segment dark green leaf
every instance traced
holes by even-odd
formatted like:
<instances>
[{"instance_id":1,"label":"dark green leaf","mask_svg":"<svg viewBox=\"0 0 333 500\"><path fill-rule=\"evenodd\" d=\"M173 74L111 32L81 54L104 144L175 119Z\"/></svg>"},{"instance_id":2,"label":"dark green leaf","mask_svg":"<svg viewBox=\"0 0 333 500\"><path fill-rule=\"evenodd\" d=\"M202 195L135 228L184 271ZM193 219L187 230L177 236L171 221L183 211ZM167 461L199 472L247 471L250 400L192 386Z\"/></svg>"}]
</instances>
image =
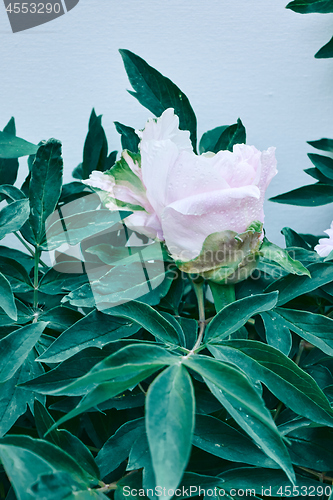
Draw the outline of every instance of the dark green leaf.
<instances>
[{"instance_id":1,"label":"dark green leaf","mask_svg":"<svg viewBox=\"0 0 333 500\"><path fill-rule=\"evenodd\" d=\"M315 55L315 58L319 58L317 59L324 58L332 58L333 56L333 37L332 37L329 42L322 47Z\"/></svg>"},{"instance_id":2,"label":"dark green leaf","mask_svg":"<svg viewBox=\"0 0 333 500\"><path fill-rule=\"evenodd\" d=\"M151 457L157 485L164 487L174 489L178 486L189 458L194 427L194 416L195 406L194 393L190 376L184 367L179 364L163 371L149 387L146 404L146 427Z\"/></svg>"},{"instance_id":3,"label":"dark green leaf","mask_svg":"<svg viewBox=\"0 0 333 500\"><path fill-rule=\"evenodd\" d=\"M17 158L28 155L35 154L37 150L37 146L22 139L15 136L14 134L0 131L0 158L8 159ZM11 126L11 133L13 130Z\"/></svg>"},{"instance_id":4,"label":"dark green leaf","mask_svg":"<svg viewBox=\"0 0 333 500\"><path fill-rule=\"evenodd\" d=\"M133 153L138 153L138 147L140 140L138 136L135 132L135 129L131 127L122 124L118 122L114 122L117 131L121 136L121 140L122 150L126 149L132 152Z\"/></svg>"},{"instance_id":5,"label":"dark green leaf","mask_svg":"<svg viewBox=\"0 0 333 500\"><path fill-rule=\"evenodd\" d=\"M211 152L216 153L218 152L217 148L217 144L219 140L221 135L221 134L230 126L226 125L224 126L220 126L206 132L202 135L199 145L199 153L201 154L207 152Z\"/></svg>"},{"instance_id":6,"label":"dark green leaf","mask_svg":"<svg viewBox=\"0 0 333 500\"><path fill-rule=\"evenodd\" d=\"M278 298L278 294L272 294L266 299L264 294L258 294L235 301L223 308L213 319L208 325L205 336L205 341L209 342L218 340L222 340L226 338L241 327L253 316L259 313L272 309L276 305Z\"/></svg>"},{"instance_id":7,"label":"dark green leaf","mask_svg":"<svg viewBox=\"0 0 333 500\"><path fill-rule=\"evenodd\" d=\"M291 445L289 449L293 463L300 466L307 467L311 463L317 471L328 470L333 470L333 457L332 453L333 441L333 430L325 428L300 428L288 433L288 440L290 441Z\"/></svg>"},{"instance_id":8,"label":"dark green leaf","mask_svg":"<svg viewBox=\"0 0 333 500\"><path fill-rule=\"evenodd\" d=\"M6 234L14 232L20 230L23 225L29 217L29 202L26 198L21 200L18 200L11 203L0 210L0 239L5 238Z\"/></svg>"},{"instance_id":9,"label":"dark green leaf","mask_svg":"<svg viewBox=\"0 0 333 500\"><path fill-rule=\"evenodd\" d=\"M244 372L233 367L227 362L218 361L202 355L197 355L194 357L189 357L183 361L187 366L200 374L205 380L208 386L212 392L226 408L231 415L241 426L255 441L258 446L285 471L288 477L294 481L294 473L292 468L290 459L285 446L271 416L262 399L247 377Z\"/></svg>"},{"instance_id":10,"label":"dark green leaf","mask_svg":"<svg viewBox=\"0 0 333 500\"><path fill-rule=\"evenodd\" d=\"M165 77L155 69L150 66L141 58L128 50L121 49L120 53L122 57L129 80L134 90L129 92L144 106L157 116L160 116L167 108L174 108L175 112L179 117L180 129L190 131L190 135L194 151L196 148L196 144L197 126L195 114L186 95L169 79Z\"/></svg>"},{"instance_id":11,"label":"dark green leaf","mask_svg":"<svg viewBox=\"0 0 333 500\"><path fill-rule=\"evenodd\" d=\"M54 368L50 370L38 377L23 384L24 388L32 391L43 393L46 391L52 392L69 386L73 382L87 374L92 367L111 354L119 349L118 343L115 343L110 349L104 350L92 348L87 349L84 351L74 355L69 359L61 363ZM79 395L86 391L79 388L78 390L69 390L63 391L74 396Z\"/></svg>"},{"instance_id":12,"label":"dark green leaf","mask_svg":"<svg viewBox=\"0 0 333 500\"><path fill-rule=\"evenodd\" d=\"M286 356L274 348L261 342L249 340L233 340L226 342L221 346L211 346L210 349L215 357L225 362L227 361L234 364L239 367L254 381L259 380L263 382L276 397L295 412L312 420L321 424L333 426L333 413L327 399L314 380L305 372Z\"/></svg>"},{"instance_id":13,"label":"dark green leaf","mask_svg":"<svg viewBox=\"0 0 333 500\"><path fill-rule=\"evenodd\" d=\"M63 450L73 457L85 471L93 477L99 478L100 474L99 470L91 453L87 447L75 436L65 429L55 430L48 434L47 439L49 441ZM34 407L34 412L36 425L39 437L43 438L44 434L49 430L54 423L54 420L44 406L36 399Z\"/></svg>"},{"instance_id":14,"label":"dark green leaf","mask_svg":"<svg viewBox=\"0 0 333 500\"><path fill-rule=\"evenodd\" d=\"M294 496L300 498L300 493L308 491L310 487L314 488L314 497L316 489L321 484L316 480L297 475L296 478L295 486L299 486L297 490L293 490L293 485L286 477L282 471L265 469L254 467L250 468L246 467L229 469L218 476L224 481L222 485L223 489L230 492L231 489L243 489L248 491L251 496L258 495L266 497L287 497ZM306 489L300 490L303 485Z\"/></svg>"},{"instance_id":15,"label":"dark green leaf","mask_svg":"<svg viewBox=\"0 0 333 500\"><path fill-rule=\"evenodd\" d=\"M285 325L300 336L323 351L328 355L333 356L333 320L330 318L319 314L315 314L307 311L303 311L281 308L276 308L274 312L276 316L282 318Z\"/></svg>"},{"instance_id":16,"label":"dark green leaf","mask_svg":"<svg viewBox=\"0 0 333 500\"><path fill-rule=\"evenodd\" d=\"M34 392L29 392L18 386L25 382L41 375L44 371L41 365L35 361L35 355L34 350L31 350L26 360L8 381L0 384L0 436L2 436L9 431L12 426L20 416L25 413L28 405L33 412L34 401L37 399L42 402L45 402L45 396L42 396Z\"/></svg>"},{"instance_id":17,"label":"dark green leaf","mask_svg":"<svg viewBox=\"0 0 333 500\"><path fill-rule=\"evenodd\" d=\"M0 382L4 382L10 379L14 375L17 370L23 363L43 332L48 323L43 322L34 323L16 330L0 340L0 355L1 359L0 374Z\"/></svg>"},{"instance_id":18,"label":"dark green leaf","mask_svg":"<svg viewBox=\"0 0 333 500\"><path fill-rule=\"evenodd\" d=\"M97 478L90 475L68 454L56 446L46 441L38 439L33 439L27 436L17 435L12 435L4 437L0 441L0 456L4 467L9 477L11 477L15 491L19 498L23 500L28 499L34 500L37 497L32 493L28 493L31 487L39 476L56 472L65 472L71 475L72 479L83 487L87 487L97 482Z\"/></svg>"},{"instance_id":19,"label":"dark green leaf","mask_svg":"<svg viewBox=\"0 0 333 500\"><path fill-rule=\"evenodd\" d=\"M11 286L9 282L4 275L0 271L0 294L1 298L0 307L4 310L7 315L15 321L17 320L17 310L14 297Z\"/></svg>"},{"instance_id":20,"label":"dark green leaf","mask_svg":"<svg viewBox=\"0 0 333 500\"><path fill-rule=\"evenodd\" d=\"M246 133L245 128L239 117L237 123L227 127L221 134L215 146L215 151L212 152L217 152L223 150L233 151L233 146L236 144L246 144Z\"/></svg>"},{"instance_id":21,"label":"dark green leaf","mask_svg":"<svg viewBox=\"0 0 333 500\"><path fill-rule=\"evenodd\" d=\"M319 206L327 204L333 202L333 186L325 185L327 184L318 183L317 184L307 185L277 196L270 198L270 201L286 204L302 206Z\"/></svg>"},{"instance_id":22,"label":"dark green leaf","mask_svg":"<svg viewBox=\"0 0 333 500\"><path fill-rule=\"evenodd\" d=\"M145 421L143 417L138 419L129 421L124 424L117 430L115 434L111 436L101 449L96 458L96 462L100 470L102 478L117 468L122 462L128 458L132 446L135 441L144 431Z\"/></svg>"},{"instance_id":23,"label":"dark green leaf","mask_svg":"<svg viewBox=\"0 0 333 500\"><path fill-rule=\"evenodd\" d=\"M147 330L158 339L169 344L178 344L183 341L181 328L177 329L159 313L154 309L148 305L134 300L103 311L104 313L128 319L134 321Z\"/></svg>"},{"instance_id":24,"label":"dark green leaf","mask_svg":"<svg viewBox=\"0 0 333 500\"><path fill-rule=\"evenodd\" d=\"M281 231L281 232L285 238L286 247L298 247L303 248L311 251L311 247L307 241L300 235L290 228L288 227L284 227Z\"/></svg>"},{"instance_id":25,"label":"dark green leaf","mask_svg":"<svg viewBox=\"0 0 333 500\"><path fill-rule=\"evenodd\" d=\"M333 263L315 263L309 265L308 269L311 275L311 279L307 276L299 276L289 275L278 280L269 285L265 290L265 292L271 292L275 290L279 291L278 305L282 305L301 295L308 293L332 281L333 281Z\"/></svg>"},{"instance_id":26,"label":"dark green leaf","mask_svg":"<svg viewBox=\"0 0 333 500\"><path fill-rule=\"evenodd\" d=\"M332 180L333 180L333 159L329 157L321 155L310 153L309 152L308 156L317 169L325 176Z\"/></svg>"},{"instance_id":27,"label":"dark green leaf","mask_svg":"<svg viewBox=\"0 0 333 500\"><path fill-rule=\"evenodd\" d=\"M32 283L29 277L27 270L23 266L18 260L23 254L19 254L21 253L12 249L7 249L11 251L6 254L18 258L14 258L2 257L0 254L0 272L7 275L6 276L11 285L13 292L18 293L22 293L32 291L33 287ZM28 270L31 264L29 257L25 260L21 259L28 267Z\"/></svg>"},{"instance_id":28,"label":"dark green leaf","mask_svg":"<svg viewBox=\"0 0 333 500\"><path fill-rule=\"evenodd\" d=\"M105 345L119 339L129 337L138 331L139 327L128 320L110 316L98 311L92 311L63 332L50 347L44 352L39 361L50 363L61 362L79 352L83 349L90 347L97 347L101 348Z\"/></svg>"},{"instance_id":29,"label":"dark green leaf","mask_svg":"<svg viewBox=\"0 0 333 500\"><path fill-rule=\"evenodd\" d=\"M308 141L308 144L315 148L320 150L323 151L333 152L333 139L322 138L322 139L315 141Z\"/></svg>"},{"instance_id":30,"label":"dark green leaf","mask_svg":"<svg viewBox=\"0 0 333 500\"><path fill-rule=\"evenodd\" d=\"M102 118L102 115L97 116L93 108L90 118L89 125L89 129L84 146L82 168L82 179L88 179L93 170L103 171L107 156L108 146L106 136L101 122Z\"/></svg>"},{"instance_id":31,"label":"dark green leaf","mask_svg":"<svg viewBox=\"0 0 333 500\"><path fill-rule=\"evenodd\" d=\"M40 145L36 154L32 167L29 191L30 204L31 210L29 220L37 244L40 244L44 238L46 220L54 212L61 193L62 184L63 162L61 154L61 143L53 138L48 141Z\"/></svg>"},{"instance_id":32,"label":"dark green leaf","mask_svg":"<svg viewBox=\"0 0 333 500\"><path fill-rule=\"evenodd\" d=\"M273 261L277 263L285 270L289 273L299 275L306 275L310 277L309 271L298 261L291 258L287 251L283 249L272 243L265 238L263 243L260 249L260 253L268 260Z\"/></svg>"},{"instance_id":33,"label":"dark green leaf","mask_svg":"<svg viewBox=\"0 0 333 500\"><path fill-rule=\"evenodd\" d=\"M292 10L295 12L303 14L314 13L329 13L333 12L333 5L332 0L293 0L285 7Z\"/></svg>"},{"instance_id":34,"label":"dark green leaf","mask_svg":"<svg viewBox=\"0 0 333 500\"><path fill-rule=\"evenodd\" d=\"M247 463L252 465L266 467L275 469L279 467L276 462L268 458L248 437L229 425L214 417L206 415L196 415L196 423L193 440L193 444L200 449L229 461L236 462Z\"/></svg>"},{"instance_id":35,"label":"dark green leaf","mask_svg":"<svg viewBox=\"0 0 333 500\"><path fill-rule=\"evenodd\" d=\"M265 312L261 314L265 329L267 343L279 350L288 357L292 344L292 337L289 329L283 321L279 321L279 317L275 314L275 311Z\"/></svg>"},{"instance_id":36,"label":"dark green leaf","mask_svg":"<svg viewBox=\"0 0 333 500\"><path fill-rule=\"evenodd\" d=\"M153 374L158 369L155 364L153 366L141 371L135 375L124 380L121 377L110 382L103 382L85 396L75 408L64 416L56 423L54 427L58 426L70 419L92 408L97 406L106 401L116 396L124 391L137 385L137 384Z\"/></svg>"},{"instance_id":37,"label":"dark green leaf","mask_svg":"<svg viewBox=\"0 0 333 500\"><path fill-rule=\"evenodd\" d=\"M17 158L6 159L4 158L0 158L0 184L14 184L16 180L17 176L17 172L19 167L19 163ZM3 131L4 132L13 136L17 135L16 134L16 130L14 117L13 116L5 127Z\"/></svg>"},{"instance_id":38,"label":"dark green leaf","mask_svg":"<svg viewBox=\"0 0 333 500\"><path fill-rule=\"evenodd\" d=\"M82 388L83 394L91 386L122 377L122 379L131 377L144 370L152 368L156 371L166 365L171 365L178 362L180 358L169 353L166 349L155 344L143 344L133 344L125 347L112 354L96 365L85 375L73 382L65 382L61 388L50 388L46 387L44 392L48 394L66 394L74 389Z\"/></svg>"}]
</instances>

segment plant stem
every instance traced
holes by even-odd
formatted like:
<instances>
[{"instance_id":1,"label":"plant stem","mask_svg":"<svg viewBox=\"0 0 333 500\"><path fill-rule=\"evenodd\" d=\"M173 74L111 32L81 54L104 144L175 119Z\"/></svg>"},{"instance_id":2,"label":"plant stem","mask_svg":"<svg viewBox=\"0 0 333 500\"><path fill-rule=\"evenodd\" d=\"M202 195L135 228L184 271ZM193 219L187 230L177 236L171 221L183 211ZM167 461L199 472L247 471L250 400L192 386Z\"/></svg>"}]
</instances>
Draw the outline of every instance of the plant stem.
<instances>
[{"instance_id":1,"label":"plant stem","mask_svg":"<svg viewBox=\"0 0 333 500\"><path fill-rule=\"evenodd\" d=\"M193 353L200 345L203 338L205 327L205 318L204 295L204 281L200 281L202 282L193 282L193 285L196 296L197 297L199 313L199 331L197 339L194 346L193 347L189 354Z\"/></svg>"},{"instance_id":2,"label":"plant stem","mask_svg":"<svg viewBox=\"0 0 333 500\"><path fill-rule=\"evenodd\" d=\"M16 232L12 233L16 236L23 245L29 252L32 256L33 257L35 257L35 252L30 248L22 237ZM39 260L40 264L44 267L48 267L40 258Z\"/></svg>"},{"instance_id":3,"label":"plant stem","mask_svg":"<svg viewBox=\"0 0 333 500\"><path fill-rule=\"evenodd\" d=\"M235 289L234 285L217 284L213 282L208 282L213 295L215 308L217 313L223 308L229 304L235 301Z\"/></svg>"},{"instance_id":4,"label":"plant stem","mask_svg":"<svg viewBox=\"0 0 333 500\"><path fill-rule=\"evenodd\" d=\"M33 301L33 305L34 309L38 309L38 287L39 283L38 278L38 271L40 255L41 252L38 246L36 246L34 256L34 288Z\"/></svg>"}]
</instances>

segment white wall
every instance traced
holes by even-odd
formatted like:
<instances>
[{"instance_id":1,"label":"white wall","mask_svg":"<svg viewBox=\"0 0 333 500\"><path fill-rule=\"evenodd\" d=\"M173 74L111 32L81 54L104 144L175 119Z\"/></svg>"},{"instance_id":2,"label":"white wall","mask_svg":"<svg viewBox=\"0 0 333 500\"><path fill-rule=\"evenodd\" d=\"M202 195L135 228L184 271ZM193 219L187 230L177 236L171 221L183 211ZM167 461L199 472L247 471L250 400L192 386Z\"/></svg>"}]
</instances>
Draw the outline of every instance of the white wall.
<instances>
[{"instance_id":1,"label":"white wall","mask_svg":"<svg viewBox=\"0 0 333 500\"><path fill-rule=\"evenodd\" d=\"M332 37L332 15L301 15L285 9L286 0L121 0L80 0L78 6L64 16L42 26L16 34L12 34L2 1L0 7L1 77L0 82L0 129L15 115L18 135L33 142L52 137L62 140L67 182L73 169L80 161L91 107L95 107L98 114L102 113L110 148L120 148L120 142L113 125L114 120L139 128L143 127L149 112L124 90L130 87L117 48L127 48L137 53L171 79L187 94L198 116L199 134L216 126L233 123L240 116L247 129L248 143L262 149L276 145L279 174L274 178L267 194L271 196L302 185L312 180L301 171L311 165L305 153L312 151L305 141L333 136L332 95L333 60L315 60L314 53ZM266 202L266 232L271 240L281 243L280 229L287 225L301 232L320 233L329 226L333 216L332 205L315 208L300 208Z\"/></svg>"}]
</instances>

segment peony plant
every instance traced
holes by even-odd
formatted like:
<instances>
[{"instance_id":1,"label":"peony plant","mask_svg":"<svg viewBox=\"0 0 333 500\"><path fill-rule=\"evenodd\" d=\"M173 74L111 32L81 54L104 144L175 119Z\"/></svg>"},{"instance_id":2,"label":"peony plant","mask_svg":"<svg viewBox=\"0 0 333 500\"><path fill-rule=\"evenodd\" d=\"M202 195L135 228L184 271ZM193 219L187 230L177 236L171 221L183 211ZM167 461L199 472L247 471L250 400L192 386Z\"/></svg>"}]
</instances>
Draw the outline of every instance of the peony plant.
<instances>
[{"instance_id":1,"label":"peony plant","mask_svg":"<svg viewBox=\"0 0 333 500\"><path fill-rule=\"evenodd\" d=\"M92 110L81 162L73 173L74 181L64 185L61 143L53 138L35 145L17 137L13 118L0 134L0 238L10 235L20 243L22 249L0 246L0 349L2 360L0 371L0 495L8 500L124 499L128 497L163 498L213 497L238 498L250 495L257 497L315 496L327 499L331 494L332 471L333 269L331 254L331 228L326 239L284 228L285 250L267 240L263 231L265 190L277 171L274 148L261 152L246 143L245 129L240 119L231 126L220 126L203 134L197 151L196 116L184 92L134 53L122 50L122 55L135 97L154 114L141 132L115 121L123 152L110 151L100 117ZM21 187L14 186L21 156L28 156L29 174Z\"/></svg>"}]
</instances>

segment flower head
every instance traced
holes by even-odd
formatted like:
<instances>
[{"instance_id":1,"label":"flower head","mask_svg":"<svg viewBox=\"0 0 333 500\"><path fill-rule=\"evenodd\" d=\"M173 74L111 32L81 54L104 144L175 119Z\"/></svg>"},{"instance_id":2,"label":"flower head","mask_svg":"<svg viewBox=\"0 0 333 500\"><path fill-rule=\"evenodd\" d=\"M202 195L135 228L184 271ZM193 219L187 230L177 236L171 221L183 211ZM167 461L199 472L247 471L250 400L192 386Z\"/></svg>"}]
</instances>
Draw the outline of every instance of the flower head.
<instances>
[{"instance_id":1,"label":"flower head","mask_svg":"<svg viewBox=\"0 0 333 500\"><path fill-rule=\"evenodd\" d=\"M246 253L241 260L233 258L233 266L240 267L242 262L249 254L257 254L262 236L262 224L264 220L263 206L265 191L276 172L275 147L261 153L255 147L242 144L235 145L232 152L226 151L196 155L193 151L190 139L190 133L179 129L179 120L173 109L168 109L157 119L152 119L148 121L144 130L137 133L141 139L140 156L124 151L121 159L107 174L92 174L90 180L84 182L110 193L106 197L106 204L111 210L115 207L126 207L134 212L124 220L128 227L153 239L164 241L170 253L180 267L184 266L191 273L191 266L187 264L194 261L202 263L203 251L205 256L213 243L215 253L223 247L225 256L231 248L234 253L235 244L228 239L237 240L237 250L243 250L240 242L246 240ZM213 263L205 266L205 272L213 265L214 269L222 266L216 262L216 255L214 252ZM255 222L256 230L247 231ZM106 177L104 187L101 175Z\"/></svg>"}]
</instances>

